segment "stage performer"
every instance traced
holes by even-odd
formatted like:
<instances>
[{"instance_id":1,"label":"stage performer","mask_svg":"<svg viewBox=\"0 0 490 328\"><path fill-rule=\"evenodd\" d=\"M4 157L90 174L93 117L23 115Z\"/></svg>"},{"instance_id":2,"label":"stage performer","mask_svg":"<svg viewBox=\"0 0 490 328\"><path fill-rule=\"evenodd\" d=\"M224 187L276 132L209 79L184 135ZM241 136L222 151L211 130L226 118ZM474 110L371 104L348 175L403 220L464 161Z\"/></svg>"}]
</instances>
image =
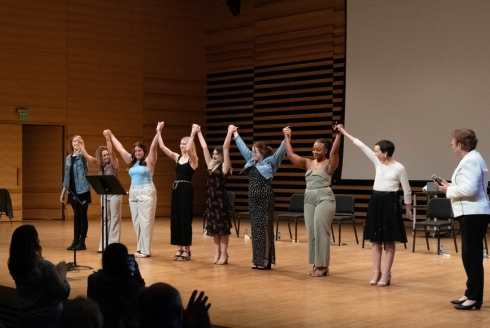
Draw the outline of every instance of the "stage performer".
<instances>
[{"instance_id":1,"label":"stage performer","mask_svg":"<svg viewBox=\"0 0 490 328\"><path fill-rule=\"evenodd\" d=\"M64 196L68 189L72 192L68 192L68 201L72 206L74 213L74 239L71 245L66 248L71 251L76 247L76 251L86 250L85 240L87 236L88 228L88 217L87 219L88 206L91 201L91 196L90 187L86 177L88 170L87 165L87 161L81 152L79 140L83 139L79 135L75 135L71 141L72 154L68 155L65 162L65 172L62 191L60 198L60 202L64 203Z\"/></svg>"},{"instance_id":2,"label":"stage performer","mask_svg":"<svg viewBox=\"0 0 490 328\"><path fill-rule=\"evenodd\" d=\"M87 162L98 167L98 175L111 175L119 179L119 169L118 160L116 155L112 148L112 144L111 139L105 130L103 134L106 140L106 146L101 146L96 150L95 157L93 157L87 153L83 140L79 139L80 148L83 155L87 160ZM106 195L107 203L103 205L103 198L101 195L101 206L104 206L106 211L108 224L106 233L108 234L107 239L107 244L120 243L121 225L122 201L122 195ZM98 253L102 253L102 239L106 236L102 236L99 244Z\"/></svg>"},{"instance_id":3,"label":"stage performer","mask_svg":"<svg viewBox=\"0 0 490 328\"><path fill-rule=\"evenodd\" d=\"M165 146L161 137L159 137L159 146L166 155L176 162L176 177L173 185L171 205L171 245L177 245L178 249L173 258L174 261L187 261L191 259L192 230L193 208L193 188L191 181L194 173L198 166L198 159L194 142L194 138L199 126L193 123L190 137L185 137L180 140L180 148L181 154L175 153Z\"/></svg>"},{"instance_id":4,"label":"stage performer","mask_svg":"<svg viewBox=\"0 0 490 328\"><path fill-rule=\"evenodd\" d=\"M374 164L376 173L372 194L368 206L366 221L364 228L364 240L369 239L372 244L372 258L374 270L374 275L370 282L371 285L385 286L389 286L391 281L391 270L394 259L396 247L395 242L407 243L405 227L403 221L398 192L400 183L403 189L406 213L409 219L412 219L411 191L406 170L404 166L392 157L396 146L390 141L386 140L382 140L376 143L373 151L358 139L347 133L343 126L339 125L337 129L359 147ZM385 266L383 271L381 270L382 254L383 244L385 251Z\"/></svg>"},{"instance_id":5,"label":"stage performer","mask_svg":"<svg viewBox=\"0 0 490 328\"><path fill-rule=\"evenodd\" d=\"M330 256L330 247L331 225L336 208L335 197L331 188L332 175L338 166L339 162L339 147L342 134L337 133L333 145L330 140L322 138L315 141L312 151L313 159L303 158L294 153L291 144L291 129L287 127L283 129L287 154L293 165L307 171L305 177L307 184L304 200L304 208L305 222L308 238L308 262L314 266L308 274L313 277L319 277L328 275Z\"/></svg>"},{"instance_id":6,"label":"stage performer","mask_svg":"<svg viewBox=\"0 0 490 328\"><path fill-rule=\"evenodd\" d=\"M151 144L149 151L143 143L137 142L133 145L132 153L127 152L109 129L103 133L111 138L112 143L123 159L129 166L129 174L131 178L131 185L129 195L129 202L133 225L135 230L137 241L137 247L134 255L139 258L145 258L150 256L157 200L157 191L153 183L153 177L155 166L157 159L157 150L158 138L163 127L163 122L159 122L156 129L156 133Z\"/></svg>"},{"instance_id":7,"label":"stage performer","mask_svg":"<svg viewBox=\"0 0 490 328\"><path fill-rule=\"evenodd\" d=\"M233 130L229 126L228 132L222 147L216 147L211 156L206 142L199 127L197 131L198 137L203 150L204 157L207 165L207 182L206 205L206 215L207 219L206 234L213 237L214 241L215 256L211 263L222 265L228 263L228 254L229 236L231 233L232 224L229 214L229 205L225 185L228 175L232 173L232 169L230 163L229 151Z\"/></svg>"},{"instance_id":8,"label":"stage performer","mask_svg":"<svg viewBox=\"0 0 490 328\"><path fill-rule=\"evenodd\" d=\"M239 150L243 157L247 161L242 172L249 175L249 210L251 221L252 242L253 256L253 264L252 269L267 270L271 269L271 264L276 264L276 260L274 240L274 211L275 195L272 186L272 180L275 174L286 154L285 143L283 141L275 153L271 147L262 142L255 142L250 150L239 135L236 127L232 125L228 128L233 130L234 138Z\"/></svg>"}]
</instances>

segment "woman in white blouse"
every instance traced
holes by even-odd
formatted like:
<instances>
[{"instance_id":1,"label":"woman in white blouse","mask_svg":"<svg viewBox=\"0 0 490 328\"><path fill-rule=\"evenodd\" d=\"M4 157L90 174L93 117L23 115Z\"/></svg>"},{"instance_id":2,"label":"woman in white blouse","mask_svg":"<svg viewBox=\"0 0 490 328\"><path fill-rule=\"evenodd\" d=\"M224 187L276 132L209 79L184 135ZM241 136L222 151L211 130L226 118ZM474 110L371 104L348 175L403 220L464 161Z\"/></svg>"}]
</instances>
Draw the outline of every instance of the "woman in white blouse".
<instances>
[{"instance_id":1,"label":"woman in white blouse","mask_svg":"<svg viewBox=\"0 0 490 328\"><path fill-rule=\"evenodd\" d=\"M338 125L338 130L357 145L374 164L376 172L373 190L368 206L364 231L364 239L369 239L372 244L372 258L374 270L374 276L370 283L371 285L386 286L390 285L391 277L391 269L393 262L396 248L394 242L407 242L406 234L402 216L398 194L400 183L404 191L404 201L408 218L412 219L411 208L411 191L406 171L404 166L392 158L395 147L391 141L386 140L382 140L376 143L373 151L358 139L352 136L346 132L342 125ZM381 267L382 249L384 244L385 252L385 266L382 271Z\"/></svg>"}]
</instances>

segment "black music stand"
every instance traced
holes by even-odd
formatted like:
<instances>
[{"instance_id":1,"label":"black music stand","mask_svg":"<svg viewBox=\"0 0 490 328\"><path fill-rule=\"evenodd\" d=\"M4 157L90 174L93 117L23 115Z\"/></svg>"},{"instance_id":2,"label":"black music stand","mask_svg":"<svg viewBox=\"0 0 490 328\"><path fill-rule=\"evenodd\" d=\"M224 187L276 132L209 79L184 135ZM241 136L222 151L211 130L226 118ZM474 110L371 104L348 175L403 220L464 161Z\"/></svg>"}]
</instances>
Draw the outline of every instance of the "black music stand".
<instances>
[{"instance_id":1,"label":"black music stand","mask_svg":"<svg viewBox=\"0 0 490 328\"><path fill-rule=\"evenodd\" d=\"M74 242L75 244L73 248L74 254L74 263L73 261L74 266L73 269L93 269L92 267L79 265L77 264L76 259L77 246L79 243L79 236L75 236L75 226L74 229ZM74 216L76 216L77 207L77 203L81 204L79 205L84 205L86 201L81 201L74 192L72 192L67 186L66 190L71 194L73 198L73 202L75 202L74 211Z\"/></svg>"},{"instance_id":2,"label":"black music stand","mask_svg":"<svg viewBox=\"0 0 490 328\"><path fill-rule=\"evenodd\" d=\"M93 176L86 176L88 181L97 194L102 195L101 209L102 213L101 216L102 230L101 234L102 242L102 253L108 245L108 233L107 202L107 195L125 195L127 194L117 178L112 175L95 175Z\"/></svg>"}]
</instances>

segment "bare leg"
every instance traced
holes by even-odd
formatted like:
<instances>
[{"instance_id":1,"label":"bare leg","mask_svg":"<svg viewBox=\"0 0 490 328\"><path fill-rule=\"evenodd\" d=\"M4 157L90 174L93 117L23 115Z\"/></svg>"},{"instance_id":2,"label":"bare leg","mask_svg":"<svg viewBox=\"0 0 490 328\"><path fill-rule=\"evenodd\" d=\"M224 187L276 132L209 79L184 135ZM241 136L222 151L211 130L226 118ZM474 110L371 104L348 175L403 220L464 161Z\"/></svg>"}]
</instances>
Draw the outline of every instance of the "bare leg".
<instances>
[{"instance_id":1,"label":"bare leg","mask_svg":"<svg viewBox=\"0 0 490 328\"><path fill-rule=\"evenodd\" d=\"M381 263L382 249L382 245L374 242L370 244L373 246L371 247L372 253L372 258L374 273L373 279L370 282L371 285L376 285L378 282L380 278L381 274Z\"/></svg>"},{"instance_id":2,"label":"bare leg","mask_svg":"<svg viewBox=\"0 0 490 328\"><path fill-rule=\"evenodd\" d=\"M378 285L382 286L386 286L390 284L391 276L391 269L393 264L396 248L395 243L391 242L393 243L386 243L385 248L385 257L386 259L385 268L379 281Z\"/></svg>"},{"instance_id":3,"label":"bare leg","mask_svg":"<svg viewBox=\"0 0 490 328\"><path fill-rule=\"evenodd\" d=\"M214 240L214 246L215 254L214 259L210 262L214 264L215 264L219 261L221 253L220 252L220 248L221 236L217 235L215 235L213 236Z\"/></svg>"},{"instance_id":4,"label":"bare leg","mask_svg":"<svg viewBox=\"0 0 490 328\"><path fill-rule=\"evenodd\" d=\"M226 236L221 236L221 255L219 261L216 263L220 265L229 263L228 262L228 256L227 252L229 241L229 235L224 235Z\"/></svg>"}]
</instances>

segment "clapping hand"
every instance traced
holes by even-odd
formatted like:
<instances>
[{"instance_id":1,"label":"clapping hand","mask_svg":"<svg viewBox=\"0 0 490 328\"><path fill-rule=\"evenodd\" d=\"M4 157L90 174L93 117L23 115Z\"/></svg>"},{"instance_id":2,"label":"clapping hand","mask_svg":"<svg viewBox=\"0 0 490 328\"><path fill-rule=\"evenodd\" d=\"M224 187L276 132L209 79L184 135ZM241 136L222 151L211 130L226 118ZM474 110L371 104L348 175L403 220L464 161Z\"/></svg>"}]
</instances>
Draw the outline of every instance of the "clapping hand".
<instances>
[{"instance_id":1,"label":"clapping hand","mask_svg":"<svg viewBox=\"0 0 490 328\"><path fill-rule=\"evenodd\" d=\"M206 304L208 297L204 296L204 292L202 290L196 300L197 290L194 290L189 300L187 307L184 311L184 321L188 321L186 327L210 327L211 325L209 316L208 311L212 304Z\"/></svg>"}]
</instances>

